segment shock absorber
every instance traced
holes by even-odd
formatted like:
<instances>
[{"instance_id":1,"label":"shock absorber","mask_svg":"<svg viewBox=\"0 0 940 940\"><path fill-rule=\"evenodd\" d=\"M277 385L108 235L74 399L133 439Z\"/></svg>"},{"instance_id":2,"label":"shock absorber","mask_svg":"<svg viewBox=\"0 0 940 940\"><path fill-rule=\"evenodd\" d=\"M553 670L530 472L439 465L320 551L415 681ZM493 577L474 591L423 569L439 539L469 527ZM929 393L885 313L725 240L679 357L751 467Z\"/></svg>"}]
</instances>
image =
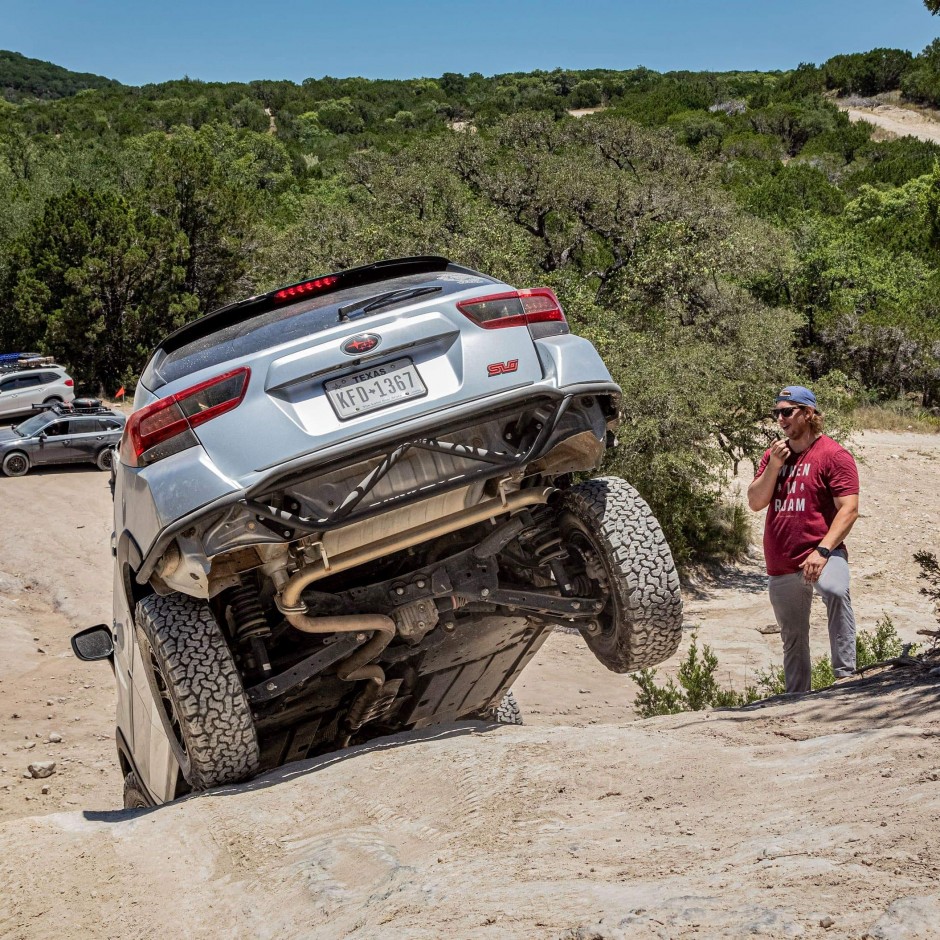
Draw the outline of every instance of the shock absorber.
<instances>
[{"instance_id":1,"label":"shock absorber","mask_svg":"<svg viewBox=\"0 0 940 940\"><path fill-rule=\"evenodd\" d=\"M272 633L265 617L258 592L253 586L243 584L231 591L230 608L234 634L238 642L249 649L253 667L262 676L270 675L272 669L264 640Z\"/></svg>"},{"instance_id":2,"label":"shock absorber","mask_svg":"<svg viewBox=\"0 0 940 940\"><path fill-rule=\"evenodd\" d=\"M558 529L555 514L549 506L539 506L524 512L528 525L522 534L539 564L549 568L563 596L571 596L573 592L572 584L563 563L568 554Z\"/></svg>"}]
</instances>

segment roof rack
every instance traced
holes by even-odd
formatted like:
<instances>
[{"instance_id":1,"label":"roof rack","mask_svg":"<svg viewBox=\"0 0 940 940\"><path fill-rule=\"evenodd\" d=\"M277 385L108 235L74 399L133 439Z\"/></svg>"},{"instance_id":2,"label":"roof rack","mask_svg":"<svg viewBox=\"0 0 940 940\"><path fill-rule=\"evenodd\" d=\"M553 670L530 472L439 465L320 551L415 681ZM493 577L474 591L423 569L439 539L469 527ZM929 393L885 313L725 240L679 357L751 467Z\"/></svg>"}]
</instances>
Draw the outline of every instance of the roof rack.
<instances>
[{"instance_id":1,"label":"roof rack","mask_svg":"<svg viewBox=\"0 0 940 940\"><path fill-rule=\"evenodd\" d=\"M113 415L112 410L102 404L100 400L95 398L77 398L70 402L53 402L46 404L33 404L32 408L34 412L51 411L61 415L85 415L106 414Z\"/></svg>"},{"instance_id":2,"label":"roof rack","mask_svg":"<svg viewBox=\"0 0 940 940\"><path fill-rule=\"evenodd\" d=\"M28 353L16 353L0 354L0 371L4 372L25 370L24 369L58 366L54 357L42 355L38 353L26 352Z\"/></svg>"},{"instance_id":3,"label":"roof rack","mask_svg":"<svg viewBox=\"0 0 940 940\"><path fill-rule=\"evenodd\" d=\"M41 354L37 352L15 352L11 353L0 353L0 364L25 358L35 358L40 356Z\"/></svg>"}]
</instances>

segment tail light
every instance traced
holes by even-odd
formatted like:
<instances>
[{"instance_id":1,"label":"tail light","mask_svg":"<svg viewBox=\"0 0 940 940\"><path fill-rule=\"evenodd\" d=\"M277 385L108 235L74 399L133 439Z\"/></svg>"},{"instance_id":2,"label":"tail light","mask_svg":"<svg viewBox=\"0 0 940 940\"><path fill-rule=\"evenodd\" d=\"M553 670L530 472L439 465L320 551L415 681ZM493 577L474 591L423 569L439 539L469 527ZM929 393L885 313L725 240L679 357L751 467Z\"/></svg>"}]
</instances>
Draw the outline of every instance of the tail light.
<instances>
[{"instance_id":1,"label":"tail light","mask_svg":"<svg viewBox=\"0 0 940 940\"><path fill-rule=\"evenodd\" d=\"M193 429L235 408L245 399L251 369L242 366L168 397L154 402L131 415L127 422L120 446L120 459L126 465L132 467L146 466L199 443Z\"/></svg>"},{"instance_id":2,"label":"tail light","mask_svg":"<svg viewBox=\"0 0 940 940\"><path fill-rule=\"evenodd\" d=\"M460 311L486 330L520 326L527 326L533 339L569 333L569 329L559 301L553 291L547 288L535 288L479 297L456 303Z\"/></svg>"},{"instance_id":3,"label":"tail light","mask_svg":"<svg viewBox=\"0 0 940 940\"><path fill-rule=\"evenodd\" d=\"M74 383L73 379L69 378L65 379L64 384L67 387L74 387Z\"/></svg>"}]
</instances>

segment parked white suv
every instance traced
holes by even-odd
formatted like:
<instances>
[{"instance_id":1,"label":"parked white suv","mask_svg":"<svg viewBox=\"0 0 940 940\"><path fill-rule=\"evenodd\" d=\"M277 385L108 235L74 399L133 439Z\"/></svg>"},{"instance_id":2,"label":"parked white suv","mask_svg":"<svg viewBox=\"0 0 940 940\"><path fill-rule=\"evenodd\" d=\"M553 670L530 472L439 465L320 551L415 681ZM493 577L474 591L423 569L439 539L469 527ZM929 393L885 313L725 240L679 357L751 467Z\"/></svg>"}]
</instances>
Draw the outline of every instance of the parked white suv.
<instances>
[{"instance_id":1,"label":"parked white suv","mask_svg":"<svg viewBox=\"0 0 940 940\"><path fill-rule=\"evenodd\" d=\"M0 365L0 418L10 417L32 413L34 405L70 402L74 399L74 382L62 366L55 364L50 358L22 359Z\"/></svg>"}]
</instances>

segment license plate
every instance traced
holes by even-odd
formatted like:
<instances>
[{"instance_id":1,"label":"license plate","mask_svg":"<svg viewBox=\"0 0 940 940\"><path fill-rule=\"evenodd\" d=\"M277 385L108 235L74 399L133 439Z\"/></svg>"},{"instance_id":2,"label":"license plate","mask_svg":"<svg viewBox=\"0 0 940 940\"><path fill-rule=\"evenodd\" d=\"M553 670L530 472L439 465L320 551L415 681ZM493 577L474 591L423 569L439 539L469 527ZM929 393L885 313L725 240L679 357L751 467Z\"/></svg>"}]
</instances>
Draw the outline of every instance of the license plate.
<instances>
[{"instance_id":1,"label":"license plate","mask_svg":"<svg viewBox=\"0 0 940 940\"><path fill-rule=\"evenodd\" d=\"M337 379L326 381L325 388L330 402L340 419L344 420L392 405L403 400L426 395L428 391L411 359L400 359Z\"/></svg>"}]
</instances>

